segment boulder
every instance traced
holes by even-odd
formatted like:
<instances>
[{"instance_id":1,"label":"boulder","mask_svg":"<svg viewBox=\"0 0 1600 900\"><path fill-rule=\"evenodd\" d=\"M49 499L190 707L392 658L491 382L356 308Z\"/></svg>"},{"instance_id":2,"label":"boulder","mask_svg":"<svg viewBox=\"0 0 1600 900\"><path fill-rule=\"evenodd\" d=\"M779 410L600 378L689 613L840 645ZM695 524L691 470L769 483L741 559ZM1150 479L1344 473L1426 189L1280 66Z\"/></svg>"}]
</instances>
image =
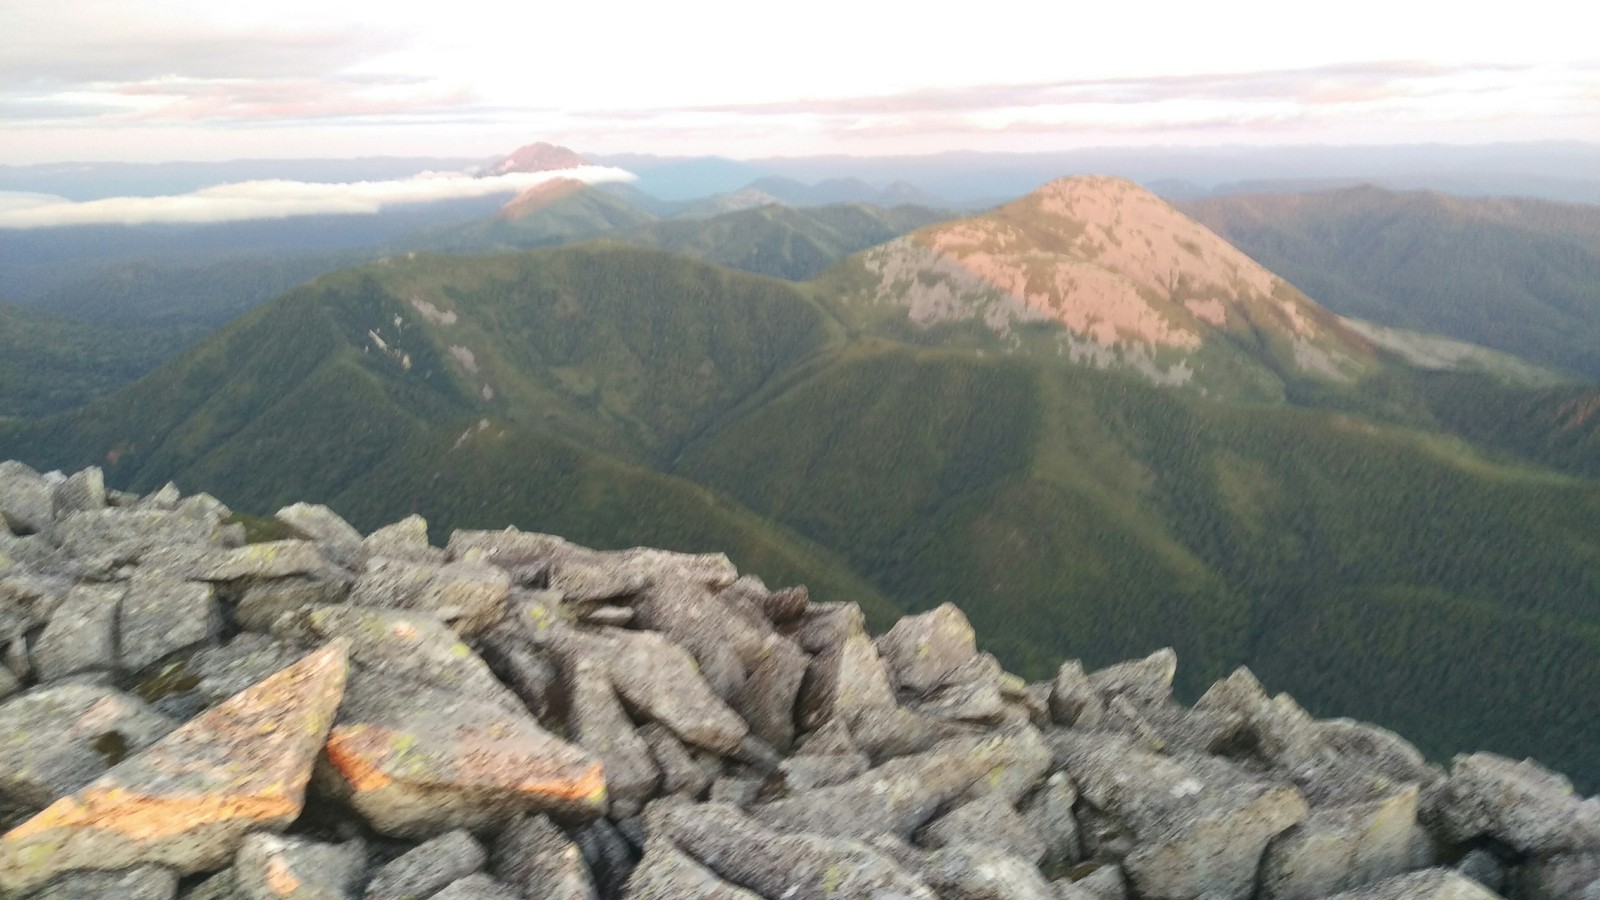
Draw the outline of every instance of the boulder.
<instances>
[{"instance_id":1,"label":"boulder","mask_svg":"<svg viewBox=\"0 0 1600 900\"><path fill-rule=\"evenodd\" d=\"M652 724L638 730L638 734L647 744L655 764L661 775L660 790L663 794L676 794L692 799L703 795L710 785L713 778L694 759L688 750L671 731L657 724Z\"/></svg>"},{"instance_id":2,"label":"boulder","mask_svg":"<svg viewBox=\"0 0 1600 900\"><path fill-rule=\"evenodd\" d=\"M1104 703L1091 683L1080 662L1076 660L1069 660L1061 665L1051 687L1048 703L1052 721L1057 725L1090 728L1098 727L1105 712Z\"/></svg>"},{"instance_id":3,"label":"boulder","mask_svg":"<svg viewBox=\"0 0 1600 900\"><path fill-rule=\"evenodd\" d=\"M283 639L315 644L337 638L349 639L351 661L361 669L387 678L447 691L497 706L514 714L523 715L527 710L519 698L496 678L486 663L441 622L427 614L349 605L312 607L284 615L273 625L272 634Z\"/></svg>"},{"instance_id":4,"label":"boulder","mask_svg":"<svg viewBox=\"0 0 1600 900\"><path fill-rule=\"evenodd\" d=\"M323 505L303 503L297 503L278 510L274 517L292 536L314 543L329 550L330 557L344 564L359 563L359 550L363 540L362 535L335 512Z\"/></svg>"},{"instance_id":5,"label":"boulder","mask_svg":"<svg viewBox=\"0 0 1600 900\"><path fill-rule=\"evenodd\" d=\"M1449 869L1433 868L1395 877L1351 891L1330 895L1328 900L1494 900L1496 895L1479 884Z\"/></svg>"},{"instance_id":6,"label":"boulder","mask_svg":"<svg viewBox=\"0 0 1600 900\"><path fill-rule=\"evenodd\" d=\"M347 664L344 645L333 643L187 723L70 796L65 797L0 838L0 890L27 890L75 868L118 869L151 863L165 865L185 874L220 869L232 856L248 832L281 830L300 814L311 770L344 692Z\"/></svg>"},{"instance_id":7,"label":"boulder","mask_svg":"<svg viewBox=\"0 0 1600 900\"><path fill-rule=\"evenodd\" d=\"M1039 865L1048 850L1045 843L1024 818L1005 799L994 796L984 796L965 803L944 814L921 830L917 842L928 849L989 847L1000 853L1027 861L1030 868Z\"/></svg>"},{"instance_id":8,"label":"boulder","mask_svg":"<svg viewBox=\"0 0 1600 900\"><path fill-rule=\"evenodd\" d=\"M240 627L250 631L268 632L282 614L312 606L340 604L348 596L352 583L344 577L315 578L295 577L248 583L233 611L233 617Z\"/></svg>"},{"instance_id":9,"label":"boulder","mask_svg":"<svg viewBox=\"0 0 1600 900\"><path fill-rule=\"evenodd\" d=\"M30 900L131 900L172 900L178 893L179 875L173 870L162 866L148 865L112 872L81 871L67 874L53 881L43 889L31 896Z\"/></svg>"},{"instance_id":10,"label":"boulder","mask_svg":"<svg viewBox=\"0 0 1600 900\"><path fill-rule=\"evenodd\" d=\"M275 579L296 576L313 576L327 574L331 567L315 544L301 540L282 540L251 544L217 554L195 577L200 580L218 582L245 579Z\"/></svg>"},{"instance_id":11,"label":"boulder","mask_svg":"<svg viewBox=\"0 0 1600 900\"><path fill-rule=\"evenodd\" d=\"M31 654L32 667L41 681L53 681L76 673L94 671L109 672L117 669L117 617L126 589L120 585L84 583L75 586L53 613Z\"/></svg>"},{"instance_id":12,"label":"boulder","mask_svg":"<svg viewBox=\"0 0 1600 900\"><path fill-rule=\"evenodd\" d=\"M685 743L725 755L736 755L749 732L747 724L711 688L701 676L693 657L656 632L609 629L604 636L572 635L574 646L566 655L582 654L604 659L611 684L626 706L641 716L668 727Z\"/></svg>"},{"instance_id":13,"label":"boulder","mask_svg":"<svg viewBox=\"0 0 1600 900\"><path fill-rule=\"evenodd\" d=\"M603 761L611 814L616 818L624 818L638 813L649 798L654 796L661 777L647 744L636 731L612 688L604 661L585 656L569 659L564 668L564 683L568 710L567 725L569 735L574 742Z\"/></svg>"},{"instance_id":14,"label":"boulder","mask_svg":"<svg viewBox=\"0 0 1600 900\"><path fill-rule=\"evenodd\" d=\"M1039 865L1047 875L1056 876L1065 872L1070 866L1083 858L1079 829L1074 809L1077 799L1077 792L1067 773L1058 771L1050 775L1045 782L1022 806L1021 813L1028 828L1044 845L1044 853Z\"/></svg>"},{"instance_id":15,"label":"boulder","mask_svg":"<svg viewBox=\"0 0 1600 900\"><path fill-rule=\"evenodd\" d=\"M890 630L876 640L876 649L883 659L896 686L914 696L922 695L945 683L948 677L977 656L974 630L963 613L952 604L946 603L929 612L901 618Z\"/></svg>"},{"instance_id":16,"label":"boulder","mask_svg":"<svg viewBox=\"0 0 1600 900\"><path fill-rule=\"evenodd\" d=\"M1403 874L1410 866L1418 793L1414 785L1385 800L1348 806L1315 808L1305 820L1276 837L1265 852L1260 876L1262 900L1310 900Z\"/></svg>"},{"instance_id":17,"label":"boulder","mask_svg":"<svg viewBox=\"0 0 1600 900\"><path fill-rule=\"evenodd\" d=\"M982 723L998 721L1006 711L1002 686L1004 671L996 658L986 653L972 656L960 666L945 674L943 681L910 703L910 708L919 713L940 718ZM1031 721L1031 717L1024 717L1024 721Z\"/></svg>"},{"instance_id":18,"label":"boulder","mask_svg":"<svg viewBox=\"0 0 1600 900\"><path fill-rule=\"evenodd\" d=\"M52 494L52 517L58 520L74 513L97 511L107 507L107 496L102 470L97 467L89 467L70 476L54 486Z\"/></svg>"},{"instance_id":19,"label":"boulder","mask_svg":"<svg viewBox=\"0 0 1600 900\"><path fill-rule=\"evenodd\" d=\"M1087 676L1090 684L1107 702L1116 696L1125 699L1137 707L1157 705L1171 700L1171 688L1177 665L1177 656L1171 648L1163 648L1143 659L1127 661L1103 668Z\"/></svg>"},{"instance_id":20,"label":"boulder","mask_svg":"<svg viewBox=\"0 0 1600 900\"><path fill-rule=\"evenodd\" d=\"M236 855L234 869L236 896L241 900L348 900L354 896L365 873L365 847L359 840L337 845L265 833L256 833L245 838Z\"/></svg>"},{"instance_id":21,"label":"boulder","mask_svg":"<svg viewBox=\"0 0 1600 900\"><path fill-rule=\"evenodd\" d=\"M426 613L448 623L464 637L472 637L487 630L505 615L510 588L510 577L499 568L475 563L453 563L442 566L426 565L388 558L369 559L347 600L352 605L391 608Z\"/></svg>"},{"instance_id":22,"label":"boulder","mask_svg":"<svg viewBox=\"0 0 1600 900\"><path fill-rule=\"evenodd\" d=\"M139 672L172 654L217 642L222 630L221 610L211 586L195 582L179 581L162 575L139 572L130 580L120 606L119 625L119 667L128 672Z\"/></svg>"},{"instance_id":23,"label":"boulder","mask_svg":"<svg viewBox=\"0 0 1600 900\"><path fill-rule=\"evenodd\" d=\"M1530 760L1516 761L1494 754L1481 752L1454 758L1448 779L1429 793L1421 813L1423 821L1441 841L1459 844L1480 836L1492 837L1526 855L1540 856L1600 850L1600 804L1585 803L1573 790L1570 781Z\"/></svg>"},{"instance_id":24,"label":"boulder","mask_svg":"<svg viewBox=\"0 0 1600 900\"><path fill-rule=\"evenodd\" d=\"M787 900L828 900L845 897L895 897L907 900L935 900L935 895L926 884L889 857L859 841L806 834L783 834L758 823L728 804L712 803L693 805L663 802L651 806L649 814L651 835L664 837L722 879L767 897L783 897Z\"/></svg>"},{"instance_id":25,"label":"boulder","mask_svg":"<svg viewBox=\"0 0 1600 900\"><path fill-rule=\"evenodd\" d=\"M522 896L511 888L482 873L476 873L465 877L453 883L430 898L430 900L523 900Z\"/></svg>"},{"instance_id":26,"label":"boulder","mask_svg":"<svg viewBox=\"0 0 1600 900\"><path fill-rule=\"evenodd\" d=\"M1050 738L1058 762L1069 772L1083 800L1111 818L1132 838L1133 846L1121 862L1137 894L1149 898L1191 898L1208 893L1239 900L1251 896L1262 854L1271 839L1304 819L1310 810L1298 790L1289 783L1262 781L1221 760L1208 757L1166 757L1147 752L1120 735L1075 731L1056 731Z\"/></svg>"},{"instance_id":27,"label":"boulder","mask_svg":"<svg viewBox=\"0 0 1600 900\"><path fill-rule=\"evenodd\" d=\"M1033 864L1024 859L1006 853L991 845L981 844L972 846L955 846L940 850L929 857L920 870L925 881L945 900L1056 900L1056 892Z\"/></svg>"},{"instance_id":28,"label":"boulder","mask_svg":"<svg viewBox=\"0 0 1600 900\"><path fill-rule=\"evenodd\" d=\"M526 900L594 900L596 893L592 877L580 850L567 836L544 816L531 815L519 818L506 827L494 844L491 870L501 882L521 893Z\"/></svg>"},{"instance_id":29,"label":"boulder","mask_svg":"<svg viewBox=\"0 0 1600 900\"><path fill-rule=\"evenodd\" d=\"M448 561L448 556L444 550L431 546L428 537L428 523L423 517L414 514L377 530L362 539L362 549L365 557L385 557L428 565L442 565Z\"/></svg>"},{"instance_id":30,"label":"boulder","mask_svg":"<svg viewBox=\"0 0 1600 900\"><path fill-rule=\"evenodd\" d=\"M794 742L796 704L810 662L809 658L789 639L775 634L767 637L761 658L748 673L744 682L730 699L730 704L748 724L749 730L766 744L784 751Z\"/></svg>"},{"instance_id":31,"label":"boulder","mask_svg":"<svg viewBox=\"0 0 1600 900\"><path fill-rule=\"evenodd\" d=\"M646 845L644 855L628 880L623 895L628 900L763 900L760 896L723 880L680 850L670 842L661 838L651 838Z\"/></svg>"},{"instance_id":32,"label":"boulder","mask_svg":"<svg viewBox=\"0 0 1600 900\"><path fill-rule=\"evenodd\" d=\"M178 723L152 710L144 701L106 686L79 684L61 684L44 687L0 705L0 758L0 794L38 809L92 782L128 756L143 749L171 731Z\"/></svg>"},{"instance_id":33,"label":"boulder","mask_svg":"<svg viewBox=\"0 0 1600 900\"><path fill-rule=\"evenodd\" d=\"M22 463L13 461L2 461L0 465L0 525L18 535L27 535L47 531L53 519L53 503L51 486L39 473Z\"/></svg>"},{"instance_id":34,"label":"boulder","mask_svg":"<svg viewBox=\"0 0 1600 900\"><path fill-rule=\"evenodd\" d=\"M866 838L885 833L906 840L951 802L973 793L980 780L984 782L976 794L992 787L1001 797L1007 769L1017 763L1021 738L1015 735L995 735L982 738L947 741L923 753L891 760L845 783L809 791L754 808L752 815L776 829L789 832L812 832L839 837ZM1027 780L1042 778L1043 770L1030 765Z\"/></svg>"},{"instance_id":35,"label":"boulder","mask_svg":"<svg viewBox=\"0 0 1600 900\"><path fill-rule=\"evenodd\" d=\"M457 694L367 672L354 673L325 749L329 785L378 832L399 838L425 838L457 828L484 828L502 823L525 811L543 811L573 818L593 818L605 809L606 787L599 760L547 732L525 714Z\"/></svg>"},{"instance_id":36,"label":"boulder","mask_svg":"<svg viewBox=\"0 0 1600 900\"><path fill-rule=\"evenodd\" d=\"M406 900L429 897L454 882L482 869L487 860L486 849L466 830L453 830L420 844L376 870L366 887L363 900Z\"/></svg>"},{"instance_id":37,"label":"boulder","mask_svg":"<svg viewBox=\"0 0 1600 900\"><path fill-rule=\"evenodd\" d=\"M871 759L857 748L851 738L847 727L842 720L832 720L808 738L797 752L778 765L787 789L797 793L844 783L868 771L871 767Z\"/></svg>"}]
</instances>

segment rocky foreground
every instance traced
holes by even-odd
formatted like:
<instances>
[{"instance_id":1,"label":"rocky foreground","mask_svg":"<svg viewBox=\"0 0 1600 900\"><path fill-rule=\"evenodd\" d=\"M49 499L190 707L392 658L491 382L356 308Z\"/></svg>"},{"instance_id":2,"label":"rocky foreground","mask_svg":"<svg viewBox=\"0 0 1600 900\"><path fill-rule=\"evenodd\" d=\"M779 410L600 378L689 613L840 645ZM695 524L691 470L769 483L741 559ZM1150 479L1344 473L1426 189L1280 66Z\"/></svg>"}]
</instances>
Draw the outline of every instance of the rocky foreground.
<instances>
[{"instance_id":1,"label":"rocky foreground","mask_svg":"<svg viewBox=\"0 0 1600 900\"><path fill-rule=\"evenodd\" d=\"M415 516L364 537L327 508L298 504L276 514L289 539L251 544L220 501L167 488L142 498L107 490L95 468L63 478L0 462L0 896L45 898L339 898L469 900L500 898L942 898L1028 900L1395 898L1600 898L1600 800L1577 797L1567 780L1536 765L1479 752L1438 770L1399 736L1360 721L1315 719L1241 668L1187 708L1170 696L1175 660L1169 650L1091 673L1068 661L1051 683L1025 684L975 648L973 630L954 606L908 617L873 639L853 603L810 601L803 587L772 590L719 555L589 550L545 534L457 531L441 550Z\"/></svg>"}]
</instances>

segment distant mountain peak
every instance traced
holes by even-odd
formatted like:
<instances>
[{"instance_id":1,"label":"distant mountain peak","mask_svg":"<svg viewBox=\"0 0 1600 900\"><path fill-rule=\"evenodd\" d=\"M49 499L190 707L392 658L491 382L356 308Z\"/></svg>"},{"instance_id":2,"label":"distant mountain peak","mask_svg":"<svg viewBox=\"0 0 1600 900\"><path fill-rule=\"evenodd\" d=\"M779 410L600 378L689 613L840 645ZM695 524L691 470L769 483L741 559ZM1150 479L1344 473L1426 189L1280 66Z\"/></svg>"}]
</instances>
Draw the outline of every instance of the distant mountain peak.
<instances>
[{"instance_id":1,"label":"distant mountain peak","mask_svg":"<svg viewBox=\"0 0 1600 900\"><path fill-rule=\"evenodd\" d=\"M516 173L530 173L562 170L575 168L588 164L581 156L571 149L545 142L536 142L517 149L497 163L480 173L487 177Z\"/></svg>"},{"instance_id":2,"label":"distant mountain peak","mask_svg":"<svg viewBox=\"0 0 1600 900\"><path fill-rule=\"evenodd\" d=\"M1060 352L1098 367L1132 367L1159 383L1186 384L1195 376L1201 352L1226 332L1253 333L1253 344L1273 343L1282 349L1278 364L1308 375L1344 381L1365 368L1373 353L1367 341L1271 272L1140 185L1112 176L1082 176L1055 180L1021 198L982 215L931 226L867 253L862 262L878 279L874 300L907 306L911 320L927 327L944 321L977 319L1002 338L1014 340L1014 326L1031 322L1054 322L1063 327Z\"/></svg>"},{"instance_id":3,"label":"distant mountain peak","mask_svg":"<svg viewBox=\"0 0 1600 900\"><path fill-rule=\"evenodd\" d=\"M555 203L579 193L589 187L586 183L577 179L565 177L557 177L541 183L524 191L505 204L496 214L497 218L513 220L520 219L547 208Z\"/></svg>"}]
</instances>

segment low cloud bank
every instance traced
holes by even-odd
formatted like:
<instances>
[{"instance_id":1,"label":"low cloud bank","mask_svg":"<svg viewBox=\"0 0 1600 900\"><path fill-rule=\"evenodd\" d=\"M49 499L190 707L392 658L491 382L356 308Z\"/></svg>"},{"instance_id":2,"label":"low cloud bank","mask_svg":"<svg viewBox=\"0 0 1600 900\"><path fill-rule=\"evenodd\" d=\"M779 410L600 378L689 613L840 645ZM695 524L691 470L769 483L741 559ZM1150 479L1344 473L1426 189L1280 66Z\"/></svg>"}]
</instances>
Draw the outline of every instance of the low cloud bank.
<instances>
[{"instance_id":1,"label":"low cloud bank","mask_svg":"<svg viewBox=\"0 0 1600 900\"><path fill-rule=\"evenodd\" d=\"M38 194L0 194L0 229L30 229L80 225L176 223L214 223L328 214L374 214L387 207L402 204L516 194L554 179L571 179L590 184L633 180L634 176L625 170L599 166L582 166L571 169L481 177L466 173L425 172L402 180L326 183L268 180L219 185L184 195L152 197L119 197L79 202Z\"/></svg>"}]
</instances>

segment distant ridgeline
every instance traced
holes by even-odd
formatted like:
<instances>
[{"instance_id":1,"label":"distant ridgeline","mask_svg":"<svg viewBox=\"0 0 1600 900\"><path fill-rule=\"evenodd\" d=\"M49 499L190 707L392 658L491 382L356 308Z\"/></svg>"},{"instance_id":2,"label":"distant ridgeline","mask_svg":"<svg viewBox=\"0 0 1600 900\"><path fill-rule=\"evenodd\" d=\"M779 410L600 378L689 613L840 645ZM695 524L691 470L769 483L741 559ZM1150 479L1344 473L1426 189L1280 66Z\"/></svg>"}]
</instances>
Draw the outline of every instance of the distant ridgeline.
<instances>
[{"instance_id":1,"label":"distant ridgeline","mask_svg":"<svg viewBox=\"0 0 1600 900\"><path fill-rule=\"evenodd\" d=\"M1401 730L1435 761L1474 747L1544 760L1591 791L1600 784L1600 418L1600 392L1475 346L1344 320L1135 184L1076 177L966 220L930 224L844 259L807 283L760 277L649 249L607 243L465 258L418 252L322 276L242 317L129 387L61 417L0 423L0 454L44 470L100 466L115 487L148 494L172 479L257 512L304 500L328 505L364 531L419 512L444 542L452 529L518 525L594 547L726 552L742 569L856 602L875 627L952 602L972 618L984 649L1025 678L1048 678L1067 656L1098 668L1170 645L1184 661L1175 691L1190 701L1242 663L1319 715L1351 715ZM744 211L750 223L781 226L768 261L813 263L784 212L769 206ZM909 221L829 225L814 214L807 234L835 233L834 249ZM576 191L544 209L594 196Z\"/></svg>"},{"instance_id":2,"label":"distant ridgeline","mask_svg":"<svg viewBox=\"0 0 1600 900\"><path fill-rule=\"evenodd\" d=\"M1171 694L1178 659L1170 649L1096 669L1071 659L1030 683L981 650L970 622L954 604L901 618L874 639L849 592L819 596L740 573L726 556L643 549L598 552L545 533L456 530L440 548L416 515L363 534L326 507L296 502L269 519L241 519L215 498L166 486L144 496L108 489L96 467L66 477L0 461L0 897L38 900L302 897L461 900L897 898L901 900L1280 900L1336 897L1342 900L1579 900L1600 893L1600 799L1582 799L1565 778L1535 763L1479 752L1434 766L1400 735L1353 719L1317 719L1240 667L1186 706Z\"/></svg>"}]
</instances>

